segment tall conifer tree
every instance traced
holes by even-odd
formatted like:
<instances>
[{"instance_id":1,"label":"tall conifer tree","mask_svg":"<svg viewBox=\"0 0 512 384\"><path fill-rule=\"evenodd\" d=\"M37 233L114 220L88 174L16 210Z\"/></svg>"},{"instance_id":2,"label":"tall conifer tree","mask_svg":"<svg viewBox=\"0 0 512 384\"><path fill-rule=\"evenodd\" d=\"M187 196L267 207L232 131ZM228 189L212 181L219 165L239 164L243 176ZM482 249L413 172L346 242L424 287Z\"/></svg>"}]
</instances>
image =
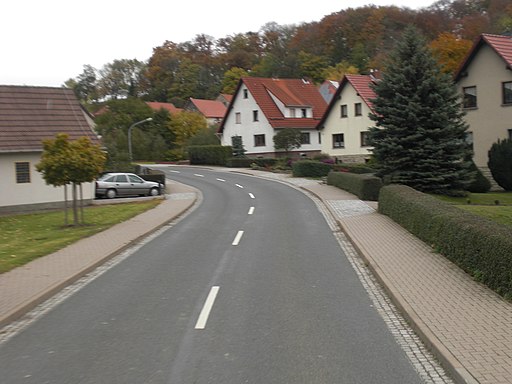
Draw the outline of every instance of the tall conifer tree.
<instances>
[{"instance_id":1,"label":"tall conifer tree","mask_svg":"<svg viewBox=\"0 0 512 384\"><path fill-rule=\"evenodd\" d=\"M470 163L466 160L469 149L465 139L467 126L464 121L460 98L450 77L442 72L428 48L424 39L414 27L408 27L391 55L382 79L373 86L377 97L373 102L373 112L370 116L377 126L370 128L370 139L374 147L373 152L378 168L378 174L388 182L408 185L420 191L447 194L464 189L471 178Z\"/></svg>"}]
</instances>

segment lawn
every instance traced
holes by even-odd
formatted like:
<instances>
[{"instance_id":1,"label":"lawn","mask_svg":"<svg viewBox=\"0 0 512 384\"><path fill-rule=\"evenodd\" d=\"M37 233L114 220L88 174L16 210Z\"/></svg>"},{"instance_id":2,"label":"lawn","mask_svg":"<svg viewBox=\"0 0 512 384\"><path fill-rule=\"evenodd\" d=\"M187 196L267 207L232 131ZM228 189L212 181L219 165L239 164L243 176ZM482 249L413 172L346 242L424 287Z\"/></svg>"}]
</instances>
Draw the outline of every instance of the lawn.
<instances>
[{"instance_id":1,"label":"lawn","mask_svg":"<svg viewBox=\"0 0 512 384\"><path fill-rule=\"evenodd\" d=\"M90 236L157 206L162 200L149 200L151 201L97 206L92 206L84 208L85 225L77 226L64 226L64 215L63 211L5 216L0 217L0 273L6 272L37 258L54 252L82 238Z\"/></svg>"},{"instance_id":2,"label":"lawn","mask_svg":"<svg viewBox=\"0 0 512 384\"><path fill-rule=\"evenodd\" d=\"M435 196L443 200L460 208L508 226L512 227L512 192L494 192L492 193L472 193L467 197L459 197Z\"/></svg>"}]
</instances>

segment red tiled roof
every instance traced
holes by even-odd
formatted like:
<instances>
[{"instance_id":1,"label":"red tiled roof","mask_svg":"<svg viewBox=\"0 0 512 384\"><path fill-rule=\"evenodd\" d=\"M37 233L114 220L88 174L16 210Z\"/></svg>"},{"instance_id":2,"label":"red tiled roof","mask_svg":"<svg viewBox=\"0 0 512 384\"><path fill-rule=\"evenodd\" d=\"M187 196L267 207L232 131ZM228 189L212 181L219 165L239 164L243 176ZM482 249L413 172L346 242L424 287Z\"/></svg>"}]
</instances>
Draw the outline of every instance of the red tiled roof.
<instances>
[{"instance_id":1,"label":"red tiled roof","mask_svg":"<svg viewBox=\"0 0 512 384\"><path fill-rule=\"evenodd\" d=\"M85 116L85 112L71 89L60 88L0 85L0 152L37 151L43 151L42 139L54 139L57 133L66 133L71 140L86 136L93 142L100 143L98 138Z\"/></svg>"},{"instance_id":2,"label":"red tiled roof","mask_svg":"<svg viewBox=\"0 0 512 384\"><path fill-rule=\"evenodd\" d=\"M373 109L373 105L370 99L374 99L376 96L374 90L369 86L376 81L375 78L369 75L345 75L341 81L339 86L328 107L323 117L317 126L318 129L325 121L330 112L339 99L339 96L346 85L350 83L357 93L360 98L366 103L371 110Z\"/></svg>"},{"instance_id":3,"label":"red tiled roof","mask_svg":"<svg viewBox=\"0 0 512 384\"><path fill-rule=\"evenodd\" d=\"M510 36L487 34L481 34L477 39L459 68L455 75L456 82L464 73L472 60L483 44L488 44L504 61L509 69L512 69L512 37Z\"/></svg>"},{"instance_id":4,"label":"red tiled roof","mask_svg":"<svg viewBox=\"0 0 512 384\"><path fill-rule=\"evenodd\" d=\"M180 108L175 107L172 103L156 102L146 102L147 105L154 110L164 109L168 111L172 114L175 113L180 112L183 110Z\"/></svg>"},{"instance_id":5,"label":"red tiled roof","mask_svg":"<svg viewBox=\"0 0 512 384\"><path fill-rule=\"evenodd\" d=\"M190 98L191 102L200 113L206 118L216 118L220 119L223 118L227 108L222 102L215 100L207 100Z\"/></svg>"},{"instance_id":6,"label":"red tiled roof","mask_svg":"<svg viewBox=\"0 0 512 384\"><path fill-rule=\"evenodd\" d=\"M315 128L317 123L321 118L327 106L317 87L313 84L299 79L279 79L265 78L247 77L242 80L268 120L270 124L274 129L285 128ZM285 118L273 99L272 95L281 101L286 107L312 107L313 118Z\"/></svg>"}]
</instances>

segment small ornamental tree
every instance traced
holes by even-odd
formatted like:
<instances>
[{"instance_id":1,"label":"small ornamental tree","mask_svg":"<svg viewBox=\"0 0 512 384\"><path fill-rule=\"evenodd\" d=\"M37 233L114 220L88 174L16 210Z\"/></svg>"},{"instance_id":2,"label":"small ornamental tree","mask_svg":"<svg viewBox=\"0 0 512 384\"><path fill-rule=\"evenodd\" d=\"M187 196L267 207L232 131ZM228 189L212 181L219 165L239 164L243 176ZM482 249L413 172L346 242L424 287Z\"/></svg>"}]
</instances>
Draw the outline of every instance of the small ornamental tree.
<instances>
[{"instance_id":1,"label":"small ornamental tree","mask_svg":"<svg viewBox=\"0 0 512 384\"><path fill-rule=\"evenodd\" d=\"M499 140L491 146L491 148L488 152L488 167L490 170L493 177L497 184L507 191L512 191L512 140L508 139L503 140Z\"/></svg>"},{"instance_id":2,"label":"small ornamental tree","mask_svg":"<svg viewBox=\"0 0 512 384\"><path fill-rule=\"evenodd\" d=\"M99 146L91 143L89 139L84 137L74 141L69 141L67 134L58 134L54 140L47 140L43 141L43 152L41 160L35 167L42 175L46 183L55 187L64 186L65 202L65 224L68 225L67 214L67 185L72 184L73 209L74 225L79 225L77 187L80 187L81 193L81 184L85 182L92 182L102 170L106 159L105 155ZM80 195L82 201L82 192Z\"/></svg>"},{"instance_id":3,"label":"small ornamental tree","mask_svg":"<svg viewBox=\"0 0 512 384\"><path fill-rule=\"evenodd\" d=\"M443 73L427 48L424 38L412 27L408 27L396 48L392 53L383 78L373 86L376 96L373 102L373 112L369 116L377 125L370 129L370 136L379 176L387 183L405 184L420 191L449 194L465 189L471 179L470 163L467 159L468 149L465 140L467 126L464 121L460 98L449 76Z\"/></svg>"},{"instance_id":4,"label":"small ornamental tree","mask_svg":"<svg viewBox=\"0 0 512 384\"><path fill-rule=\"evenodd\" d=\"M285 128L277 132L273 138L274 144L275 149L284 149L287 155L292 149L297 149L301 147L301 131L291 128Z\"/></svg>"}]
</instances>

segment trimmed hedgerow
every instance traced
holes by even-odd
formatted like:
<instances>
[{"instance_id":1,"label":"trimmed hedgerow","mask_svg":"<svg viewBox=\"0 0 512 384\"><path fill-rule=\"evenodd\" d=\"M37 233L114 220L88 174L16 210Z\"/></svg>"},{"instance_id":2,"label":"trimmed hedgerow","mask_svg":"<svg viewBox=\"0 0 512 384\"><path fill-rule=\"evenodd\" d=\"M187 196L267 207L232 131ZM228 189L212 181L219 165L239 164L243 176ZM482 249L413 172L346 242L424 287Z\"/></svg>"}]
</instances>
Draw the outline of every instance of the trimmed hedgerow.
<instances>
[{"instance_id":1,"label":"trimmed hedgerow","mask_svg":"<svg viewBox=\"0 0 512 384\"><path fill-rule=\"evenodd\" d=\"M261 167L269 167L273 166L277 163L278 159L274 158L258 158L236 157L231 158L227 159L226 166L236 168L246 168L251 167L252 164L255 164Z\"/></svg>"},{"instance_id":2,"label":"trimmed hedgerow","mask_svg":"<svg viewBox=\"0 0 512 384\"><path fill-rule=\"evenodd\" d=\"M406 186L398 185L389 185L381 189L379 200L379 211L388 216L456 264L476 279L506 298L512 300L512 233L509 228L487 219L463 210Z\"/></svg>"},{"instance_id":3,"label":"trimmed hedgerow","mask_svg":"<svg viewBox=\"0 0 512 384\"><path fill-rule=\"evenodd\" d=\"M210 145L204 145L202 146L192 146L188 147L188 152L189 156L190 164L199 165L225 165L228 157L232 156L232 146Z\"/></svg>"},{"instance_id":4,"label":"trimmed hedgerow","mask_svg":"<svg viewBox=\"0 0 512 384\"><path fill-rule=\"evenodd\" d=\"M302 160L292 163L292 173L294 177L322 177L327 175L332 168L331 165L321 162L313 160Z\"/></svg>"},{"instance_id":5,"label":"trimmed hedgerow","mask_svg":"<svg viewBox=\"0 0 512 384\"><path fill-rule=\"evenodd\" d=\"M357 196L362 200L377 201L379 196L379 192L382 186L382 180L379 178L371 175L342 172L337 172L331 171L328 175L327 180L327 184L332 185L345 190Z\"/></svg>"}]
</instances>

